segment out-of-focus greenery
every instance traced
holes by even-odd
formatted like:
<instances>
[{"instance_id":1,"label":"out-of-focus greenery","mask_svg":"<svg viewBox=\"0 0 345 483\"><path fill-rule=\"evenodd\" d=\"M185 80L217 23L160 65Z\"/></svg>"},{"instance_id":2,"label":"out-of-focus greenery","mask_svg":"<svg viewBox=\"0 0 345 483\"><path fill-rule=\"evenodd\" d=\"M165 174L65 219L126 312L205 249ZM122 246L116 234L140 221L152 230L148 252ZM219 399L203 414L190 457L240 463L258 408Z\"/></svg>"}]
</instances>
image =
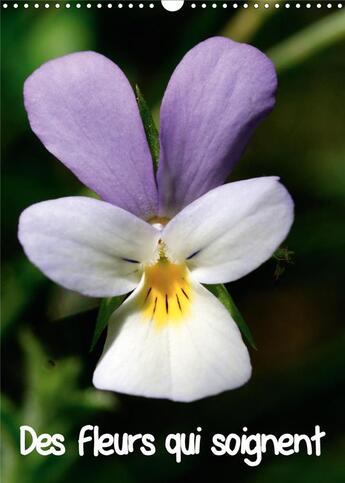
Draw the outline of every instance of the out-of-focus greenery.
<instances>
[{"instance_id":1,"label":"out-of-focus greenery","mask_svg":"<svg viewBox=\"0 0 345 483\"><path fill-rule=\"evenodd\" d=\"M96 413L116 409L116 398L109 393L92 391L92 389L79 389L78 380L81 370L81 361L75 358L65 358L57 363L49 359L43 351L41 346L31 333L26 330L22 330L19 337L21 346L24 353L24 392L20 404L14 405L6 396L2 397L1 411L4 441L3 452L3 470L4 481L11 483L24 482L45 482L50 483L62 481L63 476L78 457L76 449L69 441L74 429L88 423L89 419ZM66 450L64 457L56 457L48 460L34 452L24 458L20 455L18 448L19 439L18 434L20 425L27 425L28 420L38 435L47 432L48 427L51 434L59 433L65 436Z\"/></svg>"},{"instance_id":2,"label":"out-of-focus greenery","mask_svg":"<svg viewBox=\"0 0 345 483\"><path fill-rule=\"evenodd\" d=\"M229 479L238 483L288 483L341 482L345 480L343 461L345 441L342 429L344 400L345 339L343 323L344 251L345 158L344 115L345 28L344 11L320 9L218 9L184 8L173 15L160 8L107 9L65 8L61 1L61 9L23 8L2 10L2 140L3 165L2 187L3 289L2 299L3 423L2 472L5 483L39 482L108 481L130 482L225 481ZM294 252L293 263L289 263L281 256L228 287L251 330L259 349L251 353L254 370L252 380L243 388L188 405L98 392L91 385L92 372L102 349L104 334L90 355L89 351L96 320L98 302L61 289L43 277L25 258L16 238L17 220L21 211L34 202L80 193L83 187L66 169L47 152L30 130L22 102L22 89L25 78L44 61L77 50L96 50L113 59L125 71L133 86L138 84L157 118L159 103L170 74L184 53L200 40L220 34L248 42L269 53L279 69L279 85L276 108L258 130L231 179L239 179L267 175L280 175L296 201L296 221L286 243L287 250ZM327 432L321 457L264 455L262 464L254 469L247 467L241 457L214 457L206 447L213 433L241 432L244 425L250 432L311 433L316 423ZM103 432L153 433L158 441L158 453L148 458L138 454L125 457L78 457L76 444L79 428L85 424L98 424ZM38 431L64 434L69 444L63 457L19 456L19 428L21 424L31 425ZM179 466L161 447L167 433L195 431L196 426L202 426L204 446L200 456L187 456Z\"/></svg>"}]
</instances>

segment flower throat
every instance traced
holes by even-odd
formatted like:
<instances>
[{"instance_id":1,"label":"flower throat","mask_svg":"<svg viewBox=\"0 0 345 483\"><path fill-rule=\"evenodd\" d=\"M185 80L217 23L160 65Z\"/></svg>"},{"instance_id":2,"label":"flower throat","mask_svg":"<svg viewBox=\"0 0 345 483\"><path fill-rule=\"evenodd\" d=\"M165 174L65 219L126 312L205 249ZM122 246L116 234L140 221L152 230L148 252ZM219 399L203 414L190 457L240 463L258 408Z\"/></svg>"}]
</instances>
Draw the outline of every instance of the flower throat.
<instances>
[{"instance_id":1,"label":"flower throat","mask_svg":"<svg viewBox=\"0 0 345 483\"><path fill-rule=\"evenodd\" d=\"M190 312L191 292L186 265L172 263L168 258L166 254L164 243L160 240L158 249L159 251L159 256L158 260L155 264L146 266L144 270L144 285L142 295L139 300L145 319L152 320L157 327L161 327L170 322L174 323L183 319Z\"/></svg>"}]
</instances>

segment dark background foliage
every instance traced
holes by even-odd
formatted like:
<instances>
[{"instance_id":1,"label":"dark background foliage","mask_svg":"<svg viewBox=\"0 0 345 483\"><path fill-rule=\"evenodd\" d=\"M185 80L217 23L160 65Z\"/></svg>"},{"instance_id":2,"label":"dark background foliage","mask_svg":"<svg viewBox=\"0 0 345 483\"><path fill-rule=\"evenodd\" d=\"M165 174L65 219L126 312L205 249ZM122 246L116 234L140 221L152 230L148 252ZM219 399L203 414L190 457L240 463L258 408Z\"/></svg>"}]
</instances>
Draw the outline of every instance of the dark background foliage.
<instances>
[{"instance_id":1,"label":"dark background foliage","mask_svg":"<svg viewBox=\"0 0 345 483\"><path fill-rule=\"evenodd\" d=\"M8 483L37 482L110 481L129 482L232 481L240 483L316 483L345 481L344 455L345 441L343 430L345 347L343 308L344 287L345 109L344 73L345 69L344 29L339 29L340 12L314 8L280 8L239 10L207 7L192 9L187 5L177 13L166 12L161 7L97 9L77 8L45 8L42 2L39 9L9 8L2 12L2 150L3 156L2 201L3 289L2 322L3 397L2 408L4 481ZM80 193L84 188L62 165L47 152L30 130L23 105L22 88L25 78L44 61L77 50L96 50L111 58L124 70L133 85L137 82L157 118L158 106L169 76L183 54L199 41L219 33L250 43L269 53L279 69L279 86L276 109L257 131L244 156L232 175L232 180L268 175L280 175L296 202L296 220L285 246L294 253L292 263L270 261L248 276L228 287L254 335L259 351L251 351L254 370L252 380L243 388L190 404L183 404L98 392L91 387L92 373L102 348L103 337L90 355L89 350L96 318L98 301L86 299L61 289L42 276L25 258L16 238L18 216L25 207L42 200ZM287 457L265 454L260 466L253 469L243 464L243 457L213 457L208 449L212 433L241 433L244 425L250 433L312 433L316 423L327 433L320 458L301 454ZM159 451L151 458L139 454L120 457L77 457L76 444L79 428L85 424L98 424L103 432L154 433ZM63 433L69 443L64 457L19 456L18 427L28 423L38 431ZM169 432L194 432L197 426L204 428L201 455L185 457L179 466L163 449L164 438ZM324 29L328 32L328 40L324 40ZM293 38L292 47L286 40Z\"/></svg>"}]
</instances>

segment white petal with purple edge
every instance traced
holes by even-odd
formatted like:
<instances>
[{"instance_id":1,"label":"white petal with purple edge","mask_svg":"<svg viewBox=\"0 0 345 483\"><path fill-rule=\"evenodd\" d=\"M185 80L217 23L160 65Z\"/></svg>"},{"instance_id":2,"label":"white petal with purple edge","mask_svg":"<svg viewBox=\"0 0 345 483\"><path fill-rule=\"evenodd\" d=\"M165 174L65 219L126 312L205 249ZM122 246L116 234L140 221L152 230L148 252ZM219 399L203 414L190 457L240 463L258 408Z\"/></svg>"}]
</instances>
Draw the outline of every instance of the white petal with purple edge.
<instances>
[{"instance_id":1,"label":"white petal with purple edge","mask_svg":"<svg viewBox=\"0 0 345 483\"><path fill-rule=\"evenodd\" d=\"M135 291L113 315L109 323L107 339L103 353L94 373L93 382L97 388L148 397L170 399L176 401L189 402L241 386L248 380L251 374L251 368L248 350L243 342L238 328L223 305L209 292L198 283L191 282L191 311L179 321L166 320L162 326L158 327L151 321L144 318L139 305L141 286Z\"/></svg>"},{"instance_id":2,"label":"white petal with purple edge","mask_svg":"<svg viewBox=\"0 0 345 483\"><path fill-rule=\"evenodd\" d=\"M123 294L135 289L141 277L143 263L150 262L156 249L158 234L157 230L147 223L131 214L106 202L84 197L69 197L39 203L27 208L21 215L19 225L19 239L29 259L47 276L60 285L88 296L105 297Z\"/></svg>"},{"instance_id":3,"label":"white petal with purple edge","mask_svg":"<svg viewBox=\"0 0 345 483\"><path fill-rule=\"evenodd\" d=\"M180 262L187 260L188 267L199 282L209 284L230 282L240 278L255 269L269 258L286 237L293 221L293 202L289 194L276 177L262 177L227 184L210 191L189 205L171 220L165 228L162 235L171 259Z\"/></svg>"}]
</instances>

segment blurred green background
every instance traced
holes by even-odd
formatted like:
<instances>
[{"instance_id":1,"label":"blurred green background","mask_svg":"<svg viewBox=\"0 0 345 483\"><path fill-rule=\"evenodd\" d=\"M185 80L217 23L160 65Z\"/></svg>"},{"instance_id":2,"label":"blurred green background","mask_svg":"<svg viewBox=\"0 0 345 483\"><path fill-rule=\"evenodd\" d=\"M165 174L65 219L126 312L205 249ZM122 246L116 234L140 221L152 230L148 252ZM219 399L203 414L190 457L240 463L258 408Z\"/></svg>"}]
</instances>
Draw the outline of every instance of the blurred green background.
<instances>
[{"instance_id":1,"label":"blurred green background","mask_svg":"<svg viewBox=\"0 0 345 483\"><path fill-rule=\"evenodd\" d=\"M223 9L220 1L217 9L186 6L172 15L156 4L155 8L85 8L66 7L45 9L42 2L39 9L23 8L2 10L2 253L3 273L2 316L2 473L4 483L105 482L138 482L233 481L237 483L345 482L344 388L345 378L344 290L345 110L345 9L328 8L295 8ZM276 109L257 131L245 154L232 175L232 180L268 175L280 175L296 202L296 220L285 246L294 253L292 263L270 261L250 275L228 287L253 333L259 350L251 352L254 370L252 380L243 388L190 404L177 403L99 392L91 387L92 372L102 349L104 334L93 352L89 352L99 301L85 298L60 288L41 275L25 258L16 238L18 216L24 208L38 201L80 193L82 186L40 143L30 129L23 106L22 89L25 78L44 61L74 51L92 49L110 57L123 69L132 83L138 83L157 119L159 103L170 75L182 55L199 41L218 33L251 43L269 54L278 68L279 86ZM260 467L250 468L243 463L243 457L214 457L209 450L210 437L216 432L241 434L244 425L250 433L312 433L316 423L328 434L323 441L321 458L301 454L288 457L265 454ZM80 426L97 423L103 432L153 433L156 437L158 450L154 456L145 457L140 454L118 457L78 456L76 443ZM19 428L21 424L32 425L38 432L63 433L68 443L64 457L19 456ZM197 426L204 428L201 455L185 457L179 465L162 448L167 433L195 431Z\"/></svg>"}]
</instances>

